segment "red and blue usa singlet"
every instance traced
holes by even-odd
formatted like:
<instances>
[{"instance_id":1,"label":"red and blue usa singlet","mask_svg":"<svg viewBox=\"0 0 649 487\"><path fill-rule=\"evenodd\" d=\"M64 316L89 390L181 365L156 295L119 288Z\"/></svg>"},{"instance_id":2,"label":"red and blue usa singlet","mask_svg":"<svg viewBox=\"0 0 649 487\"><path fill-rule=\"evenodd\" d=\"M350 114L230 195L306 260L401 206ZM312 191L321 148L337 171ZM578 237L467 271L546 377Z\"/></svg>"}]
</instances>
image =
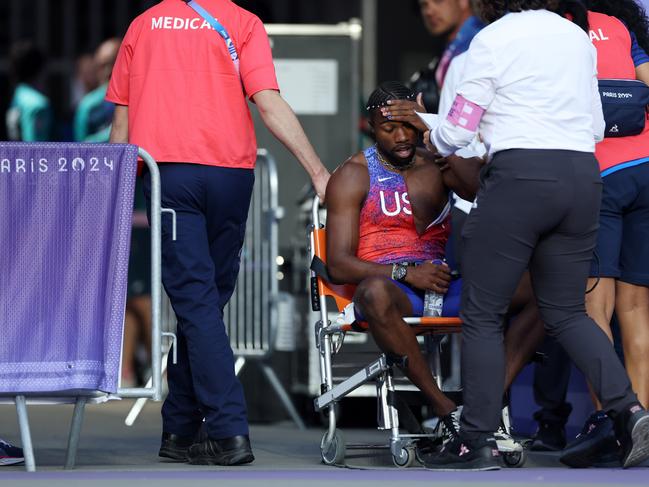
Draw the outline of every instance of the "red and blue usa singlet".
<instances>
[{"instance_id":1,"label":"red and blue usa singlet","mask_svg":"<svg viewBox=\"0 0 649 487\"><path fill-rule=\"evenodd\" d=\"M376 147L372 146L364 151L368 166L370 180L369 191L360 212L360 230L357 257L363 260L384 264L403 262L420 262L444 258L446 245L450 231L450 201L436 220L431 223L421 236L417 232L405 182L401 174L389 171L380 162Z\"/></svg>"}]
</instances>

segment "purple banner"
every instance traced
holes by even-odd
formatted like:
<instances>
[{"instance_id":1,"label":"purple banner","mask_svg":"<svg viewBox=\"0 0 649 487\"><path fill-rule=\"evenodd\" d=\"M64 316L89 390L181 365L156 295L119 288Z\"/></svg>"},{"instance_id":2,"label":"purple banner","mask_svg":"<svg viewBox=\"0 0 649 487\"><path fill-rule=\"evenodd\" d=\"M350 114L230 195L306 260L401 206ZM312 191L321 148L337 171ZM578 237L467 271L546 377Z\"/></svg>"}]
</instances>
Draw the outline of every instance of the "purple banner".
<instances>
[{"instance_id":1,"label":"purple banner","mask_svg":"<svg viewBox=\"0 0 649 487\"><path fill-rule=\"evenodd\" d=\"M0 393L49 392L82 389L115 392L117 388L127 285L127 276L137 159L137 147L128 145L39 143L35 144L0 143L0 318L2 322L0 340Z\"/></svg>"}]
</instances>

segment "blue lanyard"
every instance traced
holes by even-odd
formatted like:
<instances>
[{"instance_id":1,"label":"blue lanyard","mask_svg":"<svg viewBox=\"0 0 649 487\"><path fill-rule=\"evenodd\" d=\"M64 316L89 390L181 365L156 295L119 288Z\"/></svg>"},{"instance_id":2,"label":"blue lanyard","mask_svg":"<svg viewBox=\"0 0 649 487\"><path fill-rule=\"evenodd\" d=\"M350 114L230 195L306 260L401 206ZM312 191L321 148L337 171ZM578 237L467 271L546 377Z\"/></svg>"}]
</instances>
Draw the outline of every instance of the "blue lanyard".
<instances>
[{"instance_id":1,"label":"blue lanyard","mask_svg":"<svg viewBox=\"0 0 649 487\"><path fill-rule=\"evenodd\" d=\"M184 0L185 2L210 24L213 28L224 40L233 63L238 74L240 75L239 60L235 45L224 26L200 5L194 0Z\"/></svg>"}]
</instances>

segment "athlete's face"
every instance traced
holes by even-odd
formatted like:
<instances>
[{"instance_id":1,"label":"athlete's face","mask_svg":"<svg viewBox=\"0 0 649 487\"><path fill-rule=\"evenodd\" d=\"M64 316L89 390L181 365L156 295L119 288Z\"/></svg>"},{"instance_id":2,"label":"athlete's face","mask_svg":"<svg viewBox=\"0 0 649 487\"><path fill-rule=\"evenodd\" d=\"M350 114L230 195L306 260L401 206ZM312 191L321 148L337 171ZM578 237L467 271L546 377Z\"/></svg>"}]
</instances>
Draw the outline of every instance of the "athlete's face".
<instances>
[{"instance_id":1,"label":"athlete's face","mask_svg":"<svg viewBox=\"0 0 649 487\"><path fill-rule=\"evenodd\" d=\"M461 24L465 11L468 7L468 0L419 0L420 12L425 25L428 31L435 36L442 36L447 35L455 31Z\"/></svg>"},{"instance_id":2,"label":"athlete's face","mask_svg":"<svg viewBox=\"0 0 649 487\"><path fill-rule=\"evenodd\" d=\"M420 136L419 131L413 126L407 123L392 121L383 116L380 110L374 110L370 121L377 145L383 155L387 157L390 161L396 164L406 164L410 162L414 156L415 152Z\"/></svg>"}]
</instances>

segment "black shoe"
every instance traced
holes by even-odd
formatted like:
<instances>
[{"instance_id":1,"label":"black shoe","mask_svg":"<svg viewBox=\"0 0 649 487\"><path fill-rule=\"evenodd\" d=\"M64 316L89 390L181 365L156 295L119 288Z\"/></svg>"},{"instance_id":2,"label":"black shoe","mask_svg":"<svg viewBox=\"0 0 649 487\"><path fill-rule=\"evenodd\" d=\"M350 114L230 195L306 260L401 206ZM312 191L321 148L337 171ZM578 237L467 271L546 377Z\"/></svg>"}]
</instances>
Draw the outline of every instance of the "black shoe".
<instances>
[{"instance_id":1,"label":"black shoe","mask_svg":"<svg viewBox=\"0 0 649 487\"><path fill-rule=\"evenodd\" d=\"M439 454L443 446L459 434L459 422L461 414L461 407L458 407L449 414L438 419L437 424L432 432L432 436L421 438L417 441L415 451L417 460L423 465L428 457Z\"/></svg>"},{"instance_id":2,"label":"black shoe","mask_svg":"<svg viewBox=\"0 0 649 487\"><path fill-rule=\"evenodd\" d=\"M596 411L587 420L580 434L564 449L560 458L560 462L568 466L576 468L583 468L590 467L596 461L603 450L610 450L615 448L617 443L613 431L613 422L604 411Z\"/></svg>"},{"instance_id":3,"label":"black shoe","mask_svg":"<svg viewBox=\"0 0 649 487\"><path fill-rule=\"evenodd\" d=\"M423 466L428 458L437 455L441 451L442 447L442 439L436 439L425 437L417 440L415 447L415 453L417 461Z\"/></svg>"},{"instance_id":4,"label":"black shoe","mask_svg":"<svg viewBox=\"0 0 649 487\"><path fill-rule=\"evenodd\" d=\"M532 451L542 451L546 452L563 450L566 446L565 429L564 425L559 423L544 422L539 424L539 427L535 435L529 448Z\"/></svg>"},{"instance_id":5,"label":"black shoe","mask_svg":"<svg viewBox=\"0 0 649 487\"><path fill-rule=\"evenodd\" d=\"M601 468L618 468L622 467L622 449L618 441L613 436L611 439L606 441L598 452L593 456L592 467Z\"/></svg>"},{"instance_id":6,"label":"black shoe","mask_svg":"<svg viewBox=\"0 0 649 487\"><path fill-rule=\"evenodd\" d=\"M616 434L622 448L622 464L624 468L635 466L649 459L649 412L647 411L638 404L636 404L624 411L616 418L615 425Z\"/></svg>"},{"instance_id":7,"label":"black shoe","mask_svg":"<svg viewBox=\"0 0 649 487\"><path fill-rule=\"evenodd\" d=\"M24 455L22 449L11 444L1 439L0 440L0 466L16 465L24 462Z\"/></svg>"},{"instance_id":8,"label":"black shoe","mask_svg":"<svg viewBox=\"0 0 649 487\"><path fill-rule=\"evenodd\" d=\"M426 469L442 471L479 471L496 470L500 469L498 448L495 440L493 437L471 442L464 438L460 432L460 436L457 436L447 443L437 455L429 456L424 460L424 466Z\"/></svg>"},{"instance_id":9,"label":"black shoe","mask_svg":"<svg viewBox=\"0 0 649 487\"><path fill-rule=\"evenodd\" d=\"M246 464L251 462L255 459L251 449L249 438L246 434L218 440L210 439L209 438L199 443L192 445L188 453L189 463L196 465L225 465L225 466Z\"/></svg>"},{"instance_id":10,"label":"black shoe","mask_svg":"<svg viewBox=\"0 0 649 487\"><path fill-rule=\"evenodd\" d=\"M194 442L194 437L183 437L173 434L163 432L159 454L160 457L166 458L176 462L187 462L188 460L187 455L190 447Z\"/></svg>"}]
</instances>

